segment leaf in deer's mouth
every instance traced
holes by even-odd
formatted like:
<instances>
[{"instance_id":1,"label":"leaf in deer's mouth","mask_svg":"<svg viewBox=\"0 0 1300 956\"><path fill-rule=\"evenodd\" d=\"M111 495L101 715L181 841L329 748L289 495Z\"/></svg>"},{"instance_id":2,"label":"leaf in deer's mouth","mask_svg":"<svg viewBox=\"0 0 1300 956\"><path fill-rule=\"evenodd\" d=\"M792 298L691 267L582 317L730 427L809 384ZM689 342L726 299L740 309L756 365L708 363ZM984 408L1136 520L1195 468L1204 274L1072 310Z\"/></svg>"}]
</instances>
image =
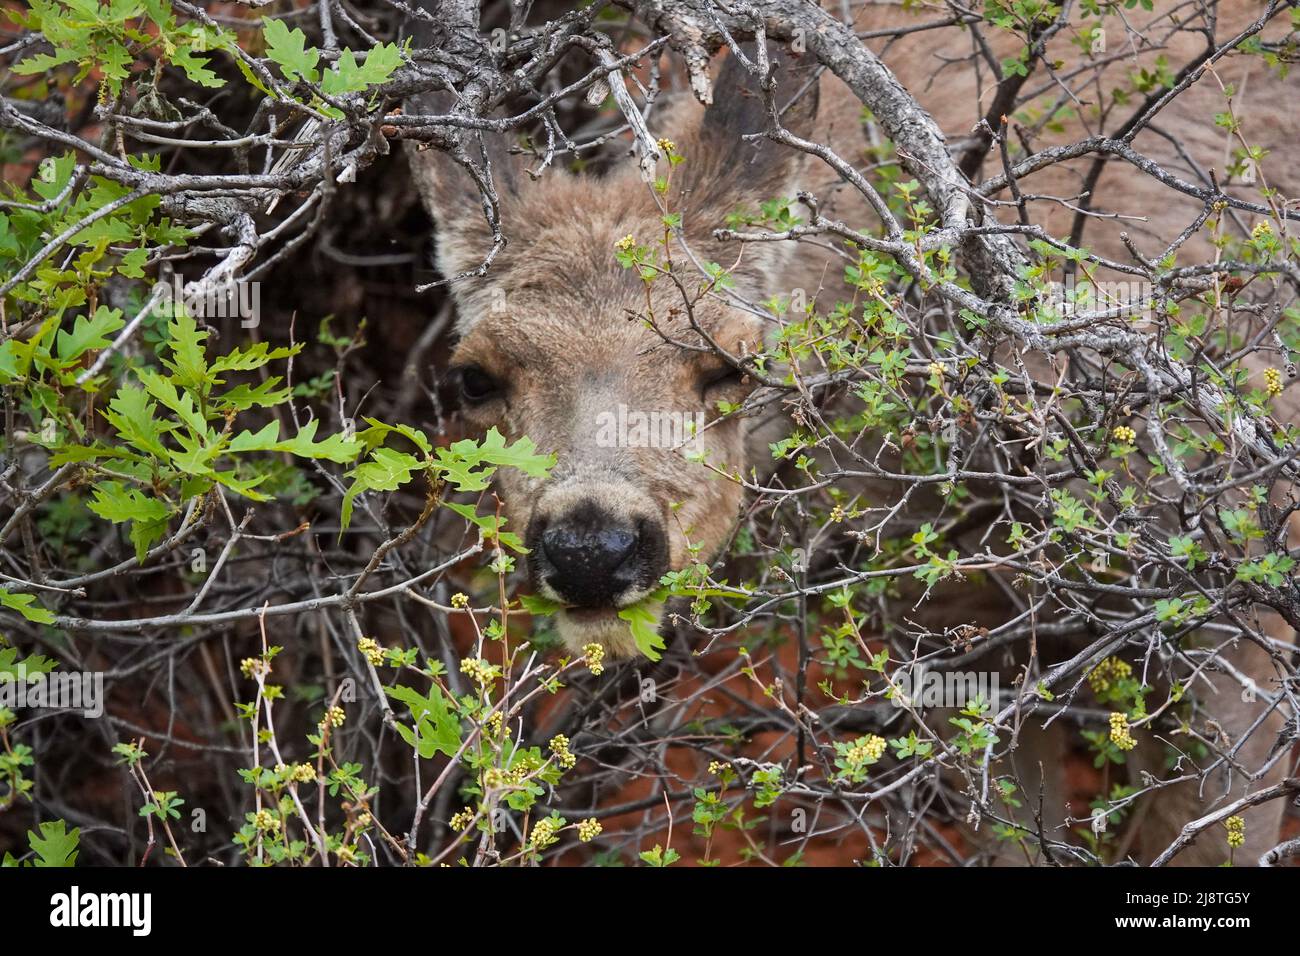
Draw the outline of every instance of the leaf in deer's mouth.
<instances>
[{"instance_id":1,"label":"leaf in deer's mouth","mask_svg":"<svg viewBox=\"0 0 1300 956\"><path fill-rule=\"evenodd\" d=\"M658 628L664 601L656 595L651 595L636 603L618 611L618 616L628 624L637 647L650 661L659 661L662 655L658 652L666 646Z\"/></svg>"},{"instance_id":2,"label":"leaf in deer's mouth","mask_svg":"<svg viewBox=\"0 0 1300 956\"><path fill-rule=\"evenodd\" d=\"M541 595L533 594L519 595L520 605L532 616L549 616L567 608L564 604Z\"/></svg>"},{"instance_id":3,"label":"leaf in deer's mouth","mask_svg":"<svg viewBox=\"0 0 1300 956\"><path fill-rule=\"evenodd\" d=\"M665 593L660 589L625 609L605 608L572 607L539 595L522 595L520 599L522 606L531 614L547 616L562 612L572 620L582 623L592 623L615 614L628 624L630 632L639 651L652 661L659 661L662 655L658 652L667 646L658 629Z\"/></svg>"}]
</instances>

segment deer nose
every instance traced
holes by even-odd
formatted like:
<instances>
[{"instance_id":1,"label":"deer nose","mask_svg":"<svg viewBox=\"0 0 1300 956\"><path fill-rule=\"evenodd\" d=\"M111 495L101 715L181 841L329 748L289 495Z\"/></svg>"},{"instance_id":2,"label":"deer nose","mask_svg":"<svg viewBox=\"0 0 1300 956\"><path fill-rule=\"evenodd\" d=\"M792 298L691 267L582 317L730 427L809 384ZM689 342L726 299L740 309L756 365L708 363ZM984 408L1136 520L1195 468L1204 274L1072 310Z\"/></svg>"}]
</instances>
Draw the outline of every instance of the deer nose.
<instances>
[{"instance_id":1,"label":"deer nose","mask_svg":"<svg viewBox=\"0 0 1300 956\"><path fill-rule=\"evenodd\" d=\"M620 595L632 588L653 586L661 575L665 559L662 537L647 521L621 522L593 509L579 509L540 528L540 548L534 551L538 575L565 600L580 607L611 607Z\"/></svg>"},{"instance_id":2,"label":"deer nose","mask_svg":"<svg viewBox=\"0 0 1300 956\"><path fill-rule=\"evenodd\" d=\"M563 525L549 528L543 533L542 540L546 557L561 580L569 584L613 577L633 553L636 547L637 537L632 531L622 528L583 529Z\"/></svg>"}]
</instances>

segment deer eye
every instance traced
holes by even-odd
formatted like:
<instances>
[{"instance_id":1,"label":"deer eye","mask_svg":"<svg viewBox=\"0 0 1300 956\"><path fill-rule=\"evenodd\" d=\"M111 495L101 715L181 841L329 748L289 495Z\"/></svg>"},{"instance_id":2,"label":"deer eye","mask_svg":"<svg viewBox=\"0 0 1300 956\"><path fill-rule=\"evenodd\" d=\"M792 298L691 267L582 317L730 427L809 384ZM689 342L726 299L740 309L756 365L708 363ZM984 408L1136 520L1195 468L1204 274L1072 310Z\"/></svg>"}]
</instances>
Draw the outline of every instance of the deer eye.
<instances>
[{"instance_id":1,"label":"deer eye","mask_svg":"<svg viewBox=\"0 0 1300 956\"><path fill-rule=\"evenodd\" d=\"M458 375L461 396L468 404L481 404L497 396L502 390L501 383L478 365L469 365L459 368Z\"/></svg>"}]
</instances>

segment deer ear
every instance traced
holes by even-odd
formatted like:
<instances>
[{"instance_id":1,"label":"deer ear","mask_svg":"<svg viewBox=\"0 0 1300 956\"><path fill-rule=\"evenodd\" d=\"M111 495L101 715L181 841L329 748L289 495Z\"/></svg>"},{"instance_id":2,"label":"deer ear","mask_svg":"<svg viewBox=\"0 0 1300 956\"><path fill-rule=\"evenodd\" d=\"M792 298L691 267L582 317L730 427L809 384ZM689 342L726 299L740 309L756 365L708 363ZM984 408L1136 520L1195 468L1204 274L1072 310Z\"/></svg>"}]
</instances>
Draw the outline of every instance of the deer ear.
<instances>
[{"instance_id":1,"label":"deer ear","mask_svg":"<svg viewBox=\"0 0 1300 956\"><path fill-rule=\"evenodd\" d=\"M406 153L414 182L435 228L436 266L445 279L478 268L493 247L493 232L487 216L493 215L500 224L508 224L520 180L516 157L510 156L507 135L490 131L450 130L445 141L436 145L406 141ZM435 93L413 98L406 103L406 112L428 115L445 115L451 112L454 100L450 93ZM495 195L495 204L486 196Z\"/></svg>"},{"instance_id":2,"label":"deer ear","mask_svg":"<svg viewBox=\"0 0 1300 956\"><path fill-rule=\"evenodd\" d=\"M737 205L753 206L768 199L793 196L805 154L761 136L747 141L743 136L763 133L770 125L769 113L757 80L734 55L727 54L714 87L712 104L705 110L696 132L689 140L691 149L682 168L685 206L693 212L697 227L716 228ZM811 55L795 56L773 47L768 54L776 81L775 103L782 112L779 120L783 127L803 139L812 135L818 106L817 62ZM754 60L754 49L751 43L744 50L747 59Z\"/></svg>"}]
</instances>

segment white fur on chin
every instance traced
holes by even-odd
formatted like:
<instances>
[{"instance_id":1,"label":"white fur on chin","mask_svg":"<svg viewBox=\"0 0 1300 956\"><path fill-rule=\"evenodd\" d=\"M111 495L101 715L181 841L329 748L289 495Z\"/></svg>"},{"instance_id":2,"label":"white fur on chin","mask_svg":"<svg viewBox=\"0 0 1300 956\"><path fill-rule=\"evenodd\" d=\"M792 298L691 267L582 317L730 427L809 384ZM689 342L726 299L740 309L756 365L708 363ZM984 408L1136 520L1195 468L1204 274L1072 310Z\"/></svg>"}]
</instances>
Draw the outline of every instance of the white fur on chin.
<instances>
[{"instance_id":1,"label":"white fur on chin","mask_svg":"<svg viewBox=\"0 0 1300 956\"><path fill-rule=\"evenodd\" d=\"M597 618L578 619L567 610L560 610L555 618L558 631L567 648L580 655L587 644L596 643L604 648L607 659L619 659L637 656L639 652L627 622L618 617L615 609Z\"/></svg>"}]
</instances>

